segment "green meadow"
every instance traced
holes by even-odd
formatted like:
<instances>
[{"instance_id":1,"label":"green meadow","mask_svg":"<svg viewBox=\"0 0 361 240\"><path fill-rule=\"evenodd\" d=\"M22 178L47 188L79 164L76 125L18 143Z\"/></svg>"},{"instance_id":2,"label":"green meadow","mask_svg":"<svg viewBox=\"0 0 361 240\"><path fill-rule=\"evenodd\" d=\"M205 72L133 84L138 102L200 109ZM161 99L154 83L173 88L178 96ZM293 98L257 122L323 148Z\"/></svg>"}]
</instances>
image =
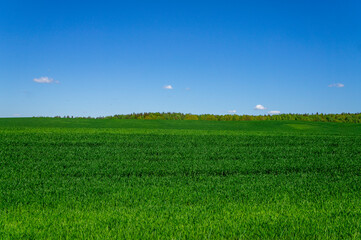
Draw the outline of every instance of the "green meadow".
<instances>
[{"instance_id":1,"label":"green meadow","mask_svg":"<svg viewBox=\"0 0 361 240\"><path fill-rule=\"evenodd\" d=\"M14 118L0 120L0 239L361 239L361 124L289 121L243 121L237 122L207 121L85 119Z\"/></svg>"}]
</instances>

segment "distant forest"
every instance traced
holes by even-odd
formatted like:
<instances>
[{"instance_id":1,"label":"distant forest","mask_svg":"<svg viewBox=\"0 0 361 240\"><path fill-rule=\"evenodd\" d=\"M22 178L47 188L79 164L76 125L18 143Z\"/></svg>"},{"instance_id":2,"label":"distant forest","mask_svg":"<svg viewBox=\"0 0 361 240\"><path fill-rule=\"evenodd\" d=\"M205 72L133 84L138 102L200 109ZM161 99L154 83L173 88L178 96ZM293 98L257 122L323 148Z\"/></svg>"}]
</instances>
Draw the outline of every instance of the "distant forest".
<instances>
[{"instance_id":1,"label":"distant forest","mask_svg":"<svg viewBox=\"0 0 361 240\"><path fill-rule=\"evenodd\" d=\"M288 114L266 115L241 115L231 114L225 115L203 114L195 115L197 114L171 113L162 113L156 112L154 113L141 113L123 114L111 116L101 117L97 117L97 119L128 119L151 120L196 120L219 121L251 121L258 120L256 121L265 120L287 120L306 121L329 122L352 123L361 123L361 113L352 113L330 114ZM65 116L63 117L57 116L54 118L92 118L90 117L81 117Z\"/></svg>"}]
</instances>

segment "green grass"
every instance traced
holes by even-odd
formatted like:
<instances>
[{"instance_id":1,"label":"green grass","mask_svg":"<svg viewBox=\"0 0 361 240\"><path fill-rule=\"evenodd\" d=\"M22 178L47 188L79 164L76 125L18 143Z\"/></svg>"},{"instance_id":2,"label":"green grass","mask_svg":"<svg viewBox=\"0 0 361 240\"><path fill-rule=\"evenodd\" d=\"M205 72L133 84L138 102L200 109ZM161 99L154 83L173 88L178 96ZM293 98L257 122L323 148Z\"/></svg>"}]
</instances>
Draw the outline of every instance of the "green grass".
<instances>
[{"instance_id":1,"label":"green grass","mask_svg":"<svg viewBox=\"0 0 361 240\"><path fill-rule=\"evenodd\" d=\"M355 124L273 121L230 122L197 121L68 119L29 118L25 119L0 119L0 239L229 239L342 239L361 239L361 124Z\"/></svg>"}]
</instances>

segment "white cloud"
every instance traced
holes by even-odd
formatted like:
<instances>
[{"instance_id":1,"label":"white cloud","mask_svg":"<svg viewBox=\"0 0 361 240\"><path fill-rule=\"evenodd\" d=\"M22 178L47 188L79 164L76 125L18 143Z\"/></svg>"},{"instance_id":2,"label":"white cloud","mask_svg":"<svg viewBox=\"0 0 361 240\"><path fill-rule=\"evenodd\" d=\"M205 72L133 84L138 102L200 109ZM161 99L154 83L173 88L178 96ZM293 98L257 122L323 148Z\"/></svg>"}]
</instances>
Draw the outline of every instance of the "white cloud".
<instances>
[{"instance_id":1,"label":"white cloud","mask_svg":"<svg viewBox=\"0 0 361 240\"><path fill-rule=\"evenodd\" d=\"M190 89L188 86L185 90L189 91Z\"/></svg>"},{"instance_id":2,"label":"white cloud","mask_svg":"<svg viewBox=\"0 0 361 240\"><path fill-rule=\"evenodd\" d=\"M163 87L163 88L168 90L172 90L174 88L170 85L166 85L164 86Z\"/></svg>"},{"instance_id":3,"label":"white cloud","mask_svg":"<svg viewBox=\"0 0 361 240\"><path fill-rule=\"evenodd\" d=\"M330 87L335 87L340 88L344 87L344 84L340 83L334 83L327 86Z\"/></svg>"},{"instance_id":4,"label":"white cloud","mask_svg":"<svg viewBox=\"0 0 361 240\"><path fill-rule=\"evenodd\" d=\"M268 111L268 114L280 114L282 112L278 111Z\"/></svg>"},{"instance_id":5,"label":"white cloud","mask_svg":"<svg viewBox=\"0 0 361 240\"><path fill-rule=\"evenodd\" d=\"M236 110L229 110L228 113L233 114L237 113L236 112Z\"/></svg>"},{"instance_id":6,"label":"white cloud","mask_svg":"<svg viewBox=\"0 0 361 240\"><path fill-rule=\"evenodd\" d=\"M266 108L262 105L258 104L260 105L257 105L253 108L256 110L265 110Z\"/></svg>"},{"instance_id":7,"label":"white cloud","mask_svg":"<svg viewBox=\"0 0 361 240\"><path fill-rule=\"evenodd\" d=\"M17 117L21 116L21 114L13 114L13 117Z\"/></svg>"},{"instance_id":8,"label":"white cloud","mask_svg":"<svg viewBox=\"0 0 361 240\"><path fill-rule=\"evenodd\" d=\"M53 83L59 83L59 81L54 81L54 79L47 77L42 77L38 78L34 78L33 81L39 83L48 83L46 84Z\"/></svg>"}]
</instances>

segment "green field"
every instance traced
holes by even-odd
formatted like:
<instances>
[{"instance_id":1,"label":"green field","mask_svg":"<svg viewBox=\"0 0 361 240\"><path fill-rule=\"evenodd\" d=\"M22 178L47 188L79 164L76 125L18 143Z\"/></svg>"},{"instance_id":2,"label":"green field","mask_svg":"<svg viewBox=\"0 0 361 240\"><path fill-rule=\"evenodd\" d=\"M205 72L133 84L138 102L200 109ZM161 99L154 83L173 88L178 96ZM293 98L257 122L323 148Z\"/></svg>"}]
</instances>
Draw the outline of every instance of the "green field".
<instances>
[{"instance_id":1,"label":"green field","mask_svg":"<svg viewBox=\"0 0 361 240\"><path fill-rule=\"evenodd\" d=\"M284 121L254 121L246 122L142 120L20 118L16 119L0 119L0 239L258 239L361 239L361 124Z\"/></svg>"}]
</instances>

